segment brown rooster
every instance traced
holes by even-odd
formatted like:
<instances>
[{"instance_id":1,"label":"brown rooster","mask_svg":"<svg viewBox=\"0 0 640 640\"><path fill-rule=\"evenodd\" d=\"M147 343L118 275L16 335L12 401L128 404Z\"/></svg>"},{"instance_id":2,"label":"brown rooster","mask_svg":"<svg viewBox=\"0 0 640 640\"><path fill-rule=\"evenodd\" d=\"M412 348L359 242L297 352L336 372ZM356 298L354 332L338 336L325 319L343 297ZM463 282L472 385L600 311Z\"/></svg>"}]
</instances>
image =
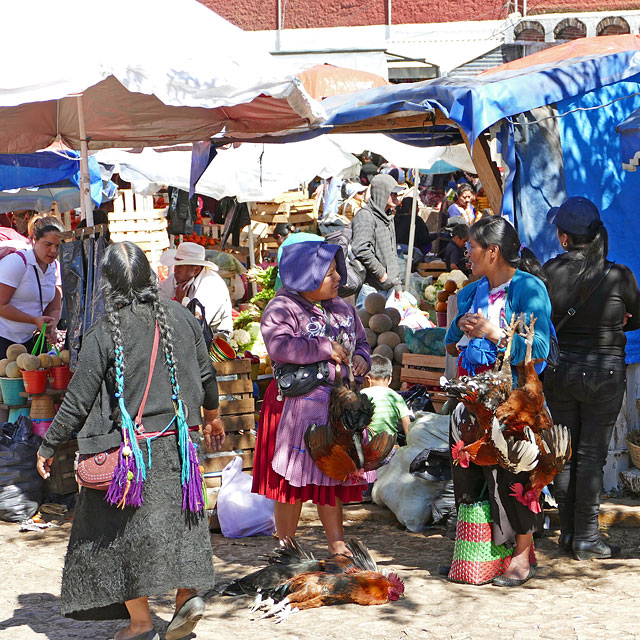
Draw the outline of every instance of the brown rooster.
<instances>
[{"instance_id":1,"label":"brown rooster","mask_svg":"<svg viewBox=\"0 0 640 640\"><path fill-rule=\"evenodd\" d=\"M319 571L303 573L292 578L266 593L275 604L261 617L278 615L282 618L293 611L323 606L353 603L366 606L384 604L389 601L396 601L404 592L404 584L394 572L387 576L380 572L365 546L356 540L350 540L347 545L354 556L354 567L339 573L332 573Z\"/></svg>"},{"instance_id":2,"label":"brown rooster","mask_svg":"<svg viewBox=\"0 0 640 640\"><path fill-rule=\"evenodd\" d=\"M471 420L453 426L452 433L454 444L452 448L452 456L454 463L466 468L470 462L483 466L491 466L497 464L496 458L499 454L491 441L491 433L496 409L508 396L512 389L513 382L510 357L512 342L519 322L513 314L507 333L507 341L503 358L501 363L497 360L493 370L484 372L471 378L465 376L445 383L444 388L450 397L457 399L463 403L471 415Z\"/></svg>"},{"instance_id":3,"label":"brown rooster","mask_svg":"<svg viewBox=\"0 0 640 640\"><path fill-rule=\"evenodd\" d=\"M370 569L373 561L365 547L363 552L358 541L348 541L347 546L352 555L340 554L333 554L324 559L316 559L313 553L305 551L295 538L287 538L280 541L278 550L267 558L270 564L234 581L217 591L222 595L254 595L261 592L267 592L275 588L289 579L303 573L314 572L342 573L362 569Z\"/></svg>"},{"instance_id":4,"label":"brown rooster","mask_svg":"<svg viewBox=\"0 0 640 640\"><path fill-rule=\"evenodd\" d=\"M535 513L541 513L539 499L542 491L564 467L566 463L571 457L571 442L569 430L565 426L553 425L550 429L542 431L535 435L538 451L538 455L535 468L531 471L528 484L524 487L519 483L515 483L510 487L512 491L511 495ZM530 431L526 426L525 431Z\"/></svg>"},{"instance_id":5,"label":"brown rooster","mask_svg":"<svg viewBox=\"0 0 640 640\"><path fill-rule=\"evenodd\" d=\"M320 469L331 478L343 482L350 478L355 479L361 477L363 472L373 470L380 466L395 444L396 436L385 432L380 433L364 443L364 431L372 420L374 408L370 399L365 395L344 386L339 366L337 364L334 383L329 400L329 425L312 424L305 433L305 443L309 453ZM350 380L354 379L350 369Z\"/></svg>"},{"instance_id":6,"label":"brown rooster","mask_svg":"<svg viewBox=\"0 0 640 640\"><path fill-rule=\"evenodd\" d=\"M553 421L545 403L542 384L534 368L535 364L532 357L532 349L535 332L534 328L536 320L532 313L528 327L526 324L524 333L526 344L523 373L523 384L515 389L513 389L506 399L496 410L496 416L504 432L505 437L516 436L526 425L536 434L551 428Z\"/></svg>"},{"instance_id":7,"label":"brown rooster","mask_svg":"<svg viewBox=\"0 0 640 640\"><path fill-rule=\"evenodd\" d=\"M512 391L495 412L500 427L493 431L494 443L499 442L503 452L509 450L513 452L526 445L525 457L529 457L531 443L535 443L537 454L534 467L530 470L530 479L526 487L519 483L511 485L512 496L535 513L541 512L539 498L543 489L562 469L571 456L570 435L566 427L554 424L545 402L542 385L534 368L535 363L532 357L532 351L536 320L532 313L528 327L523 320L526 349L522 374L519 378L523 384ZM503 457L497 462L501 467L514 471L509 463Z\"/></svg>"}]
</instances>

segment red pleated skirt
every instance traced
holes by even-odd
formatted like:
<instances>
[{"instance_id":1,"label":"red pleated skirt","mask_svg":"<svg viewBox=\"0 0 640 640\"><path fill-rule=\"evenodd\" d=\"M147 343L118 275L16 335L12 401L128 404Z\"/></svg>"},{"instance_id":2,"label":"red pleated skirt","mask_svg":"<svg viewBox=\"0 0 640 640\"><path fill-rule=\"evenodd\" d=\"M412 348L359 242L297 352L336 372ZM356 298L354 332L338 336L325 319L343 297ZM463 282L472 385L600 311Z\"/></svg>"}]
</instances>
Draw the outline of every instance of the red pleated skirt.
<instances>
[{"instance_id":1,"label":"red pleated skirt","mask_svg":"<svg viewBox=\"0 0 640 640\"><path fill-rule=\"evenodd\" d=\"M297 501L305 502L311 500L314 504L335 506L336 498L344 503L355 502L361 502L364 485L343 486L343 485L330 486L310 484L300 487L293 486L283 477L274 471L271 464L273 457L278 427L283 410L284 402L277 399L278 391L277 386L273 380L266 390L260 414L254 459L253 479L252 492L260 494L279 502L293 504Z\"/></svg>"}]
</instances>

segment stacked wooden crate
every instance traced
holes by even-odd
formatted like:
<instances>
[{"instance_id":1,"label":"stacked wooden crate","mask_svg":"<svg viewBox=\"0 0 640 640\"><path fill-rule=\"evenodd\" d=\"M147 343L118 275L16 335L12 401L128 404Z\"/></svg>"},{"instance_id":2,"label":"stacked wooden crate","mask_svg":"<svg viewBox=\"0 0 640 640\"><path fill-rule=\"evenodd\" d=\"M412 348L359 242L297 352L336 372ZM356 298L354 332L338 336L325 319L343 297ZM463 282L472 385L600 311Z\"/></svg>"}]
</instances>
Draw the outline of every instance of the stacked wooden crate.
<instances>
[{"instance_id":1,"label":"stacked wooden crate","mask_svg":"<svg viewBox=\"0 0 640 640\"><path fill-rule=\"evenodd\" d=\"M412 384L421 384L426 386L429 391L436 412L440 412L448 397L444 392L440 383L440 379L444 375L446 363L446 356L434 356L417 354L405 353L403 357L401 376L401 381Z\"/></svg>"},{"instance_id":2,"label":"stacked wooden crate","mask_svg":"<svg viewBox=\"0 0 640 640\"><path fill-rule=\"evenodd\" d=\"M203 451L202 458L210 508L214 507L218 489L221 485L221 472L237 454L243 458L243 470L251 472L253 468L255 442L256 438L253 387L251 376L251 359L237 359L223 362L214 362L218 377L218 387L221 398L220 407L221 419L225 428L226 436L222 451L212 452Z\"/></svg>"},{"instance_id":3,"label":"stacked wooden crate","mask_svg":"<svg viewBox=\"0 0 640 640\"><path fill-rule=\"evenodd\" d=\"M252 227L256 240L257 257L260 262L269 251L277 251L278 246L272 234L277 223L288 223L294 225L298 231L309 231L314 232L317 219L317 204L315 199L304 198L305 193L298 191L285 193L270 202L255 202L251 213Z\"/></svg>"},{"instance_id":4,"label":"stacked wooden crate","mask_svg":"<svg viewBox=\"0 0 640 640\"><path fill-rule=\"evenodd\" d=\"M152 196L142 196L129 190L121 190L118 197L114 201L114 211L108 214L109 228L112 242L130 241L138 245L144 251L153 267L157 267L162 252L169 247L169 239L167 231L167 222L164 209L154 209L154 201Z\"/></svg>"},{"instance_id":5,"label":"stacked wooden crate","mask_svg":"<svg viewBox=\"0 0 640 640\"><path fill-rule=\"evenodd\" d=\"M425 277L432 276L434 282L443 272L447 271L446 265L444 261L436 260L431 262L419 263L417 269L420 276Z\"/></svg>"}]
</instances>

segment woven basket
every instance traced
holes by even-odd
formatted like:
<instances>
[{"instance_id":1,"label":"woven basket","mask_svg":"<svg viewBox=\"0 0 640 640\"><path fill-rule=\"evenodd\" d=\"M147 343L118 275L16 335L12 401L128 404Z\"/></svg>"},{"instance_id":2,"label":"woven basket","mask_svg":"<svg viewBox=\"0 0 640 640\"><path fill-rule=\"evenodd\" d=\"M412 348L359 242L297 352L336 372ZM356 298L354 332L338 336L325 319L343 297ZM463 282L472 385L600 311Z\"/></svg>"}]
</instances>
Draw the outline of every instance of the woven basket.
<instances>
[{"instance_id":1,"label":"woven basket","mask_svg":"<svg viewBox=\"0 0 640 640\"><path fill-rule=\"evenodd\" d=\"M629 439L629 435L635 432L631 432L627 436L626 440L630 456L633 463L636 468L640 469L640 446L632 443Z\"/></svg>"},{"instance_id":2,"label":"woven basket","mask_svg":"<svg viewBox=\"0 0 640 640\"><path fill-rule=\"evenodd\" d=\"M511 559L512 549L502 545L495 545L492 541L490 506L488 500L471 504L460 504L459 508L453 559L448 577L450 581L474 585L482 585L490 582L497 576L502 574L507 568Z\"/></svg>"}]
</instances>

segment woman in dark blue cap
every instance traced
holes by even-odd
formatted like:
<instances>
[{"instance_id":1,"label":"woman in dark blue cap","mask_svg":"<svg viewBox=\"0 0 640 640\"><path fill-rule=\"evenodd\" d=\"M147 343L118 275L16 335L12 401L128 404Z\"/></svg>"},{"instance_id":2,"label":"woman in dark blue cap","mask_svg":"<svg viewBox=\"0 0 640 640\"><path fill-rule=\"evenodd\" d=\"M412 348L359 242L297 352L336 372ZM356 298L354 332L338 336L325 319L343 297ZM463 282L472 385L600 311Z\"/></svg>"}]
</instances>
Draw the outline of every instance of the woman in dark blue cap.
<instances>
[{"instance_id":1,"label":"woman in dark blue cap","mask_svg":"<svg viewBox=\"0 0 640 640\"><path fill-rule=\"evenodd\" d=\"M354 376L363 376L370 368L370 350L362 324L354 308L338 296L338 289L346 280L346 268L342 249L333 243L309 241L285 246L280 263L280 274L283 286L265 309L261 323L261 331L275 370L279 365L290 364L303 366L323 362L329 363L330 381L337 375L335 364L352 364ZM342 503L362 500L362 489L376 476L339 482L323 474L306 449L304 434L311 424L327 424L331 382L322 380L321 374L317 387L300 395L281 397L274 383L267 389L261 411L255 455L253 491L274 500L276 535L281 539L295 535L303 501L311 500L316 506L325 530L330 553L346 553L342 521ZM342 376L348 376L348 367L342 366Z\"/></svg>"},{"instance_id":2,"label":"woman in dark blue cap","mask_svg":"<svg viewBox=\"0 0 640 640\"><path fill-rule=\"evenodd\" d=\"M577 196L568 198L562 205L549 210L548 221L556 225L559 240L565 252L544 264L553 308L553 321L557 329L560 357L558 367L548 367L544 377L544 392L555 423L567 426L571 431L573 455L565 470L554 479L555 494L559 507L561 530L559 545L563 551L573 554L577 559L608 558L618 554L620 548L601 539L598 532L598 520L604 467L614 425L621 407L626 385L625 352L625 331L640 329L640 294L634 274L627 267L607 261L608 236L596 205L586 198Z\"/></svg>"}]
</instances>

